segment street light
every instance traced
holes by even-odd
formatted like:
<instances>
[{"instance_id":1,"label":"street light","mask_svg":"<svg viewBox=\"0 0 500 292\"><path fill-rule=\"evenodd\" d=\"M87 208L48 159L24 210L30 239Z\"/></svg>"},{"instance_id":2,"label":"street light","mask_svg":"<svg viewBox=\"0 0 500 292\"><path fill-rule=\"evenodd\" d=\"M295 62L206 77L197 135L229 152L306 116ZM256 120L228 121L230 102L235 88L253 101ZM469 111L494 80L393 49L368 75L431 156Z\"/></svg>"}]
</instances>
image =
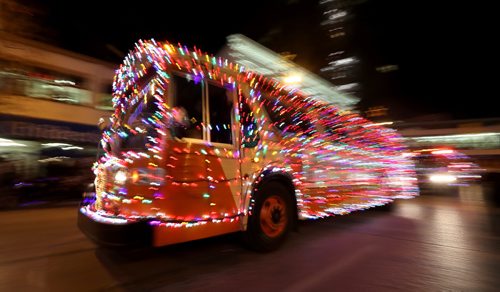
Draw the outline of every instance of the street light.
<instances>
[{"instance_id":1,"label":"street light","mask_svg":"<svg viewBox=\"0 0 500 292\"><path fill-rule=\"evenodd\" d=\"M285 76L283 80L285 84L291 85L298 84L302 82L302 76L297 74L290 74L292 75Z\"/></svg>"}]
</instances>

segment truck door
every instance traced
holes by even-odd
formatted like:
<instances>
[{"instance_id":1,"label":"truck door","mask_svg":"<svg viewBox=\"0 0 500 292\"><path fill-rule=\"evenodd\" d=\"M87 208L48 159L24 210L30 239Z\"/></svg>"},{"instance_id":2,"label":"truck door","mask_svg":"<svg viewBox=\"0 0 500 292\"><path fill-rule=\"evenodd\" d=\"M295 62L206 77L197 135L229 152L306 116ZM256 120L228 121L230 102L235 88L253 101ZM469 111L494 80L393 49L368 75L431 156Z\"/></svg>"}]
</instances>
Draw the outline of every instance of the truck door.
<instances>
[{"instance_id":1,"label":"truck door","mask_svg":"<svg viewBox=\"0 0 500 292\"><path fill-rule=\"evenodd\" d=\"M182 192L182 200L180 200L175 213L181 210L187 215L197 218L215 219L232 217L238 215L237 201L239 202L240 191L239 154L236 147L235 107L232 90L204 80L198 80L188 75L174 75L173 106L183 108L188 115L189 125L180 137L171 142L170 152L166 160L171 169L169 173L170 179L177 183L177 188L172 192Z\"/></svg>"},{"instance_id":2,"label":"truck door","mask_svg":"<svg viewBox=\"0 0 500 292\"><path fill-rule=\"evenodd\" d=\"M235 117L237 103L234 89L230 88L226 88L214 83L208 82L206 90L207 101L206 103L207 139L210 143L205 155L206 159L206 170L209 183L209 190L210 212L211 216L220 218L235 216L238 212L239 202L241 195L240 151L237 144L238 138L238 124Z\"/></svg>"}]
</instances>

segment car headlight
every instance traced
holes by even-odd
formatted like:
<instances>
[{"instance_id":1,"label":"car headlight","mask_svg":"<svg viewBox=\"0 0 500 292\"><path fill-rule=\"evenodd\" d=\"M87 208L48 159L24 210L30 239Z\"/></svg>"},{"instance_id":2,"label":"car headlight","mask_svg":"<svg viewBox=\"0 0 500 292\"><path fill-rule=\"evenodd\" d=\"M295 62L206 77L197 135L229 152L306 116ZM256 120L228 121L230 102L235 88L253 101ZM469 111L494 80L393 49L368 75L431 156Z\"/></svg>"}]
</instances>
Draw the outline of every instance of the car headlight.
<instances>
[{"instance_id":1,"label":"car headlight","mask_svg":"<svg viewBox=\"0 0 500 292\"><path fill-rule=\"evenodd\" d=\"M430 181L436 183L449 183L453 182L457 180L456 176L450 174L442 173L440 174L433 174L429 176Z\"/></svg>"}]
</instances>

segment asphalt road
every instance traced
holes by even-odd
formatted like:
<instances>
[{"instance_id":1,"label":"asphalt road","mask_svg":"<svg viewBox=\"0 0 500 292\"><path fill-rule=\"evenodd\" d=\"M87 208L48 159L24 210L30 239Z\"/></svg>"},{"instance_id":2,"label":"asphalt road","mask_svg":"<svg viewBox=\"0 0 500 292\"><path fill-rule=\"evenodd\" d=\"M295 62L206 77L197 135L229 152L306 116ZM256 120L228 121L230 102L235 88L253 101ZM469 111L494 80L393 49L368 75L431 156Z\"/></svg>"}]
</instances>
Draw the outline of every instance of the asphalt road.
<instances>
[{"instance_id":1,"label":"asphalt road","mask_svg":"<svg viewBox=\"0 0 500 292\"><path fill-rule=\"evenodd\" d=\"M0 212L0 291L307 291L500 291L500 208L491 206L483 200L480 188L467 188L455 196L435 194L424 195L415 199L398 201L391 212L371 210L315 221L301 222L298 232L292 233L285 245L278 251L265 254L256 253L243 248L235 234L156 249L126 250L118 251L98 248L80 233L76 226L77 206L34 208Z\"/></svg>"}]
</instances>

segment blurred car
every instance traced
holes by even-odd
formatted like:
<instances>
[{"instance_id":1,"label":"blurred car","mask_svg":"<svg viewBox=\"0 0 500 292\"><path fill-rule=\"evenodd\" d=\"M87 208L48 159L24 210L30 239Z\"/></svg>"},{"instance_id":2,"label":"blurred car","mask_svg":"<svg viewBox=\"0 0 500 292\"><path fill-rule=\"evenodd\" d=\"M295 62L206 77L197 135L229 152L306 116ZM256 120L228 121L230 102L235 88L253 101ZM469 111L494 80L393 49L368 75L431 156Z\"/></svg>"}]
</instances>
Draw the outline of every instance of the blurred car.
<instances>
[{"instance_id":1,"label":"blurred car","mask_svg":"<svg viewBox=\"0 0 500 292\"><path fill-rule=\"evenodd\" d=\"M14 191L13 190L16 178L15 166L12 161L4 157L0 156L0 209L5 208L10 208L16 206L17 199Z\"/></svg>"},{"instance_id":2,"label":"blurred car","mask_svg":"<svg viewBox=\"0 0 500 292\"><path fill-rule=\"evenodd\" d=\"M64 158L66 159L58 158L56 159L46 160L40 164L40 175L32 179L27 179L19 180L14 184L12 193L16 198L16 205L22 205L37 204L41 202L59 202L67 200L80 200L83 193L89 183L92 183L93 179L92 173L88 167L82 168L74 159ZM13 207L12 196L8 207Z\"/></svg>"},{"instance_id":3,"label":"blurred car","mask_svg":"<svg viewBox=\"0 0 500 292\"><path fill-rule=\"evenodd\" d=\"M415 162L416 170L421 190L425 190L443 187L466 186L480 181L483 170L468 156L461 152L450 148L432 148L430 149L422 149L414 150L411 154Z\"/></svg>"}]
</instances>

